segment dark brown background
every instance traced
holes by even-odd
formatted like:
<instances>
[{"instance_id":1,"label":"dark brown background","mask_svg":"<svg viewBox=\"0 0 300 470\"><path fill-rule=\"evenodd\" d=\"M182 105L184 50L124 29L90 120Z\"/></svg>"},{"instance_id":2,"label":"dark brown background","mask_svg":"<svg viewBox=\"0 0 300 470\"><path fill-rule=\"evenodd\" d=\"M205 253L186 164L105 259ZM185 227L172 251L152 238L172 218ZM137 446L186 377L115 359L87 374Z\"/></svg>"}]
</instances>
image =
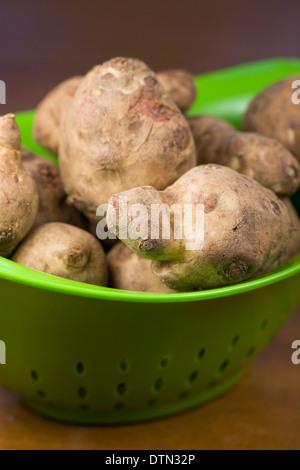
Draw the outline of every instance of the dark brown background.
<instances>
[{"instance_id":1,"label":"dark brown background","mask_svg":"<svg viewBox=\"0 0 300 470\"><path fill-rule=\"evenodd\" d=\"M33 107L48 90L59 81L72 75L86 72L92 66L116 55L140 57L154 69L184 67L195 73L199 73L247 61L276 56L300 56L299 28L300 0L211 0L207 1L195 0L52 0L1 0L0 9L0 78L7 83L7 106L1 106L1 112L15 111Z\"/></svg>"},{"instance_id":2,"label":"dark brown background","mask_svg":"<svg viewBox=\"0 0 300 470\"><path fill-rule=\"evenodd\" d=\"M154 69L184 67L195 73L199 73L248 61L279 56L300 56L299 28L300 14L300 0L211 0L207 1L133 0L116 1L112 0L0 0L0 79L7 83L7 105L0 105L0 113L32 108L52 86L68 76L85 72L95 64L116 55L135 56L144 60ZM176 417L138 425L112 428L85 428L61 425L50 422L31 413L21 406L17 397L0 387L0 449L79 449L281 449L300 449L300 402L299 398L300 368L291 363L291 343L300 337L300 309L274 344L255 361L248 376L234 390L210 404Z\"/></svg>"}]
</instances>

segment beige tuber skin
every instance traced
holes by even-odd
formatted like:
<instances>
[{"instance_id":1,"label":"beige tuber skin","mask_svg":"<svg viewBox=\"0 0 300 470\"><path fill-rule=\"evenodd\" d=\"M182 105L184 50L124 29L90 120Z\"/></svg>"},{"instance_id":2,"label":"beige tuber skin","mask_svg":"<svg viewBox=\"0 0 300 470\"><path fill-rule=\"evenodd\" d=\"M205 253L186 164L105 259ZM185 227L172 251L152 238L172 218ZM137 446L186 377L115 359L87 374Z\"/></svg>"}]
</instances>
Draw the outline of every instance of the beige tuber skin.
<instances>
[{"instance_id":1,"label":"beige tuber skin","mask_svg":"<svg viewBox=\"0 0 300 470\"><path fill-rule=\"evenodd\" d=\"M22 159L24 168L31 176L34 180L37 186L39 195L39 204L38 213L33 228L52 222L60 222L77 226L84 229L88 228L88 223L84 216L73 207L66 202L67 197L59 173L57 165L48 159L37 155L23 148L22 151Z\"/></svg>"},{"instance_id":2,"label":"beige tuber skin","mask_svg":"<svg viewBox=\"0 0 300 470\"><path fill-rule=\"evenodd\" d=\"M300 79L300 75L296 75L285 80L280 81L272 85L259 94L251 103L245 116L244 121L244 130L252 132L257 132L268 137L276 139L300 160L300 114L299 105L292 103L292 96L295 91L292 87L293 82Z\"/></svg>"},{"instance_id":3,"label":"beige tuber skin","mask_svg":"<svg viewBox=\"0 0 300 470\"><path fill-rule=\"evenodd\" d=\"M108 277L106 257L102 247L95 237L81 229L70 225L59 223L49 223L38 228L29 235L19 247L13 256L12 260L20 264L38 271L67 279L99 286L106 286Z\"/></svg>"},{"instance_id":4,"label":"beige tuber skin","mask_svg":"<svg viewBox=\"0 0 300 470\"><path fill-rule=\"evenodd\" d=\"M287 261L300 251L300 220L295 208L290 199L287 198L283 200L283 201L287 208L290 216L292 227L292 235L291 240L286 253L285 254L285 259L283 262Z\"/></svg>"},{"instance_id":5,"label":"beige tuber skin","mask_svg":"<svg viewBox=\"0 0 300 470\"><path fill-rule=\"evenodd\" d=\"M127 246L120 242L111 249L107 256L107 259L109 268L111 287L118 289L134 291L158 293L170 293L175 292L169 288L152 273L150 260L143 258L130 250Z\"/></svg>"},{"instance_id":6,"label":"beige tuber skin","mask_svg":"<svg viewBox=\"0 0 300 470\"><path fill-rule=\"evenodd\" d=\"M152 239L150 229L148 238L124 239L124 243L139 255L153 260L152 269L157 276L172 289L180 291L188 291L212 288L233 284L247 280L263 272L283 254L290 243L292 232L288 210L281 200L271 191L265 188L255 181L228 168L211 164L197 167L189 171L174 184L163 191L159 192L151 187L136 188L111 198L109 205L107 219L108 228L118 236L123 229L124 219L119 224L118 210L125 197L129 207L133 204L144 204L150 213L150 204L160 204L204 204L204 248L197 250L186 250L186 240L162 239ZM132 223L130 218L126 224Z\"/></svg>"},{"instance_id":7,"label":"beige tuber skin","mask_svg":"<svg viewBox=\"0 0 300 470\"><path fill-rule=\"evenodd\" d=\"M215 117L203 115L189 118L188 121L194 137L197 151L198 164L209 163L215 163L229 167L241 173L254 179L264 186L272 190L280 196L289 196L296 192L300 184L300 166L296 158L282 145L278 141L253 133L238 132L235 128L225 121Z\"/></svg>"},{"instance_id":8,"label":"beige tuber skin","mask_svg":"<svg viewBox=\"0 0 300 470\"><path fill-rule=\"evenodd\" d=\"M185 118L159 82L155 73L138 59L116 58L95 67L86 76L77 91L74 98L64 114L60 130L60 145L59 152L61 175L70 201L92 221L96 221L96 211L99 205L105 204L113 194L141 185L151 185L161 191L196 164L196 152L193 138Z\"/></svg>"},{"instance_id":9,"label":"beige tuber skin","mask_svg":"<svg viewBox=\"0 0 300 470\"><path fill-rule=\"evenodd\" d=\"M18 245L31 229L35 220L38 208L38 191L35 183L28 173L23 169L21 154L21 133L13 114L10 114L0 117L0 256L8 258Z\"/></svg>"},{"instance_id":10,"label":"beige tuber skin","mask_svg":"<svg viewBox=\"0 0 300 470\"><path fill-rule=\"evenodd\" d=\"M58 154L59 130L62 114L65 108L67 108L70 102L73 98L78 87L84 78L80 76L76 76L62 82L47 94L45 98L40 103L37 108L34 129L34 137L40 144L56 155Z\"/></svg>"},{"instance_id":11,"label":"beige tuber skin","mask_svg":"<svg viewBox=\"0 0 300 470\"><path fill-rule=\"evenodd\" d=\"M173 70L167 70L159 72L157 74L158 79L165 89L182 112L186 112L193 104L196 98L197 94L197 89L194 82L193 76L188 72L184 70L178 69Z\"/></svg>"},{"instance_id":12,"label":"beige tuber skin","mask_svg":"<svg viewBox=\"0 0 300 470\"><path fill-rule=\"evenodd\" d=\"M268 268L266 272L268 272L274 269L279 267L288 261L296 255L300 250L300 220L295 208L290 199L286 198L282 200L285 205L289 213L292 230L292 234L289 245L285 251L282 255L273 265Z\"/></svg>"},{"instance_id":13,"label":"beige tuber skin","mask_svg":"<svg viewBox=\"0 0 300 470\"><path fill-rule=\"evenodd\" d=\"M64 81L51 90L39 104L37 108L34 129L34 136L39 143L56 155L58 154L59 140L59 129L63 112L69 105L84 77L82 76L75 76ZM197 91L192 75L188 72L179 69L177 70L168 70L159 72L157 75L161 83L182 112L187 111L192 105L196 99Z\"/></svg>"}]
</instances>

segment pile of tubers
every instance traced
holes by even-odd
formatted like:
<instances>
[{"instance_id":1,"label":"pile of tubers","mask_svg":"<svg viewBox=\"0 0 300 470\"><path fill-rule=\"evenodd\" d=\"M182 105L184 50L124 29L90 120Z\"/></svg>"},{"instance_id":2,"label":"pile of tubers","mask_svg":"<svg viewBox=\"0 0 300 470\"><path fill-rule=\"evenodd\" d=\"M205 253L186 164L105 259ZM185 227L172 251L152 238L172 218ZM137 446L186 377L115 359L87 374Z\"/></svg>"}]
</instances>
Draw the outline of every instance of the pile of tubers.
<instances>
[{"instance_id":1,"label":"pile of tubers","mask_svg":"<svg viewBox=\"0 0 300 470\"><path fill-rule=\"evenodd\" d=\"M300 251L300 220L289 198L297 191L300 185L300 109L291 101L293 77L275 84L265 90L254 99L245 115L243 132L222 119L205 115L189 117L185 115L197 97L193 76L182 70L167 70L156 73L140 60L118 57L95 67L85 76L74 77L61 83L44 98L37 108L34 130L36 140L58 157L58 165L23 148L20 130L13 114L0 117L0 255L35 270L74 281L134 291L169 293L217 288L253 279L281 266ZM203 245L190 248L185 234L176 238L178 219L172 212L170 218L170 237L164 237L160 229L155 237L149 228L146 235L141 229L138 236L121 236L132 222L132 214L121 215L121 203L126 201L126 205L146 208L148 215L153 206L183 208L199 205L203 208ZM113 240L100 242L96 235L96 227L100 221ZM99 216L98 207L106 204L108 214ZM192 218L191 227L197 225L198 221Z\"/></svg>"}]
</instances>

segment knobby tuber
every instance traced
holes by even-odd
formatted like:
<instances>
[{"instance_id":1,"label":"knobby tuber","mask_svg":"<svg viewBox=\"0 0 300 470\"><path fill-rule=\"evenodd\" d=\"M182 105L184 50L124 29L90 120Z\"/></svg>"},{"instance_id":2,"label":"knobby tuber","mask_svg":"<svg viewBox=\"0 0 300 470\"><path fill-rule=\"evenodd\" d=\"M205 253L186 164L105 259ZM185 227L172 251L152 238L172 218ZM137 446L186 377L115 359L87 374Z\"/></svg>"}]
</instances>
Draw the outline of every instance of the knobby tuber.
<instances>
[{"instance_id":1,"label":"knobby tuber","mask_svg":"<svg viewBox=\"0 0 300 470\"><path fill-rule=\"evenodd\" d=\"M63 112L68 107L70 102L73 98L78 87L82 81L83 77L77 76L64 81L58 85L46 95L46 96L37 107L34 128L34 136L39 143L56 155L58 154L59 132L60 125Z\"/></svg>"},{"instance_id":2,"label":"knobby tuber","mask_svg":"<svg viewBox=\"0 0 300 470\"><path fill-rule=\"evenodd\" d=\"M118 213L123 201L126 200L129 208L133 204L143 204L151 214L151 204L166 204L170 207L174 204L202 204L204 209L204 247L196 250L187 249L187 241L184 236L182 240L175 239L174 234L178 218L170 218L172 226L170 239L159 238L151 238L151 217L145 216L149 225L148 236L123 239L124 243L139 255L153 260L152 269L155 274L172 289L184 291L218 287L244 281L258 275L280 258L290 243L292 232L289 213L285 205L274 193L253 180L226 167L210 164L196 167L188 172L170 187L160 192L151 187L142 187L133 189L114 196L110 201L107 218L108 228L118 236L124 231L122 225L126 223L129 227L133 218L119 218Z\"/></svg>"},{"instance_id":3,"label":"knobby tuber","mask_svg":"<svg viewBox=\"0 0 300 470\"><path fill-rule=\"evenodd\" d=\"M296 192L300 184L300 166L296 158L282 145L278 141L260 135L256 133L237 132L229 123L221 119L209 116L201 115L202 116L191 117L188 121L194 137L197 151L198 164L213 163L220 164L231 168L254 179L280 196L286 196L291 195Z\"/></svg>"},{"instance_id":4,"label":"knobby tuber","mask_svg":"<svg viewBox=\"0 0 300 470\"><path fill-rule=\"evenodd\" d=\"M170 289L152 273L151 266L151 260L146 259L136 254L125 245L123 243L119 242L111 249L107 256L107 259L109 268L111 287L124 290L138 291L145 292L168 293L175 292Z\"/></svg>"},{"instance_id":5,"label":"knobby tuber","mask_svg":"<svg viewBox=\"0 0 300 470\"><path fill-rule=\"evenodd\" d=\"M185 118L158 80L156 74L144 63L136 59L116 58L95 67L84 78L73 99L63 115L60 131L60 141L59 152L61 175L70 201L93 222L96 218L96 211L99 205L105 204L113 194L141 185L150 185L160 190L165 188L196 164L196 152L193 137Z\"/></svg>"},{"instance_id":6,"label":"knobby tuber","mask_svg":"<svg viewBox=\"0 0 300 470\"><path fill-rule=\"evenodd\" d=\"M189 73L184 70L177 69L173 70L167 70L156 73L160 82L176 104L182 112L186 112L193 104L196 98L197 94L197 90L195 85L193 76Z\"/></svg>"},{"instance_id":7,"label":"knobby tuber","mask_svg":"<svg viewBox=\"0 0 300 470\"><path fill-rule=\"evenodd\" d=\"M84 216L71 205L67 203L67 196L64 190L63 184L59 174L57 165L49 159L39 156L23 148L22 151L22 159L24 168L29 173L36 183L39 195L39 204L37 216L33 228L52 222L61 222L77 226L84 229L88 228L88 223Z\"/></svg>"},{"instance_id":8,"label":"knobby tuber","mask_svg":"<svg viewBox=\"0 0 300 470\"><path fill-rule=\"evenodd\" d=\"M300 79L300 75L297 75L278 82L272 85L263 91L257 96L253 100L250 105L244 119L244 129L247 131L257 132L268 137L276 139L289 150L300 160L300 115L299 104L295 104L292 99L295 91L292 87L294 82Z\"/></svg>"},{"instance_id":9,"label":"knobby tuber","mask_svg":"<svg viewBox=\"0 0 300 470\"><path fill-rule=\"evenodd\" d=\"M25 170L22 164L21 149L21 133L13 114L10 114L0 117L0 256L8 257L27 234L33 225L37 214L39 198L37 188L35 183L31 177Z\"/></svg>"},{"instance_id":10,"label":"knobby tuber","mask_svg":"<svg viewBox=\"0 0 300 470\"><path fill-rule=\"evenodd\" d=\"M39 227L30 234L28 236L19 247L13 256L12 260L20 264L38 271L64 278L85 283L102 286L106 286L108 275L106 257L103 248L97 239L87 232L79 228L70 225L59 223L50 223Z\"/></svg>"}]
</instances>

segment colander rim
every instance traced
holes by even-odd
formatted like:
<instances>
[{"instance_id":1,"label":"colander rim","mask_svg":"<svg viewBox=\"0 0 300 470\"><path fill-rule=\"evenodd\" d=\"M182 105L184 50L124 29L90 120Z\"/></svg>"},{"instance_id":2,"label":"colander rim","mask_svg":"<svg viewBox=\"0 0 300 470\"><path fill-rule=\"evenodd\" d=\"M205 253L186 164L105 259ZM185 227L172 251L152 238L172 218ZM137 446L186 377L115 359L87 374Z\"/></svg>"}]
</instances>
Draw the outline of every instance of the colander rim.
<instances>
[{"instance_id":1,"label":"colander rim","mask_svg":"<svg viewBox=\"0 0 300 470\"><path fill-rule=\"evenodd\" d=\"M18 264L10 260L0 257L0 279L6 280L26 286L51 291L58 293L91 298L113 301L151 303L175 303L190 302L220 298L240 294L262 288L279 282L300 273L300 252L297 256L284 265L268 274L253 280L229 286L206 290L193 292L167 293L158 293L127 291L106 287L95 286L61 278L48 274L42 273Z\"/></svg>"}]
</instances>

